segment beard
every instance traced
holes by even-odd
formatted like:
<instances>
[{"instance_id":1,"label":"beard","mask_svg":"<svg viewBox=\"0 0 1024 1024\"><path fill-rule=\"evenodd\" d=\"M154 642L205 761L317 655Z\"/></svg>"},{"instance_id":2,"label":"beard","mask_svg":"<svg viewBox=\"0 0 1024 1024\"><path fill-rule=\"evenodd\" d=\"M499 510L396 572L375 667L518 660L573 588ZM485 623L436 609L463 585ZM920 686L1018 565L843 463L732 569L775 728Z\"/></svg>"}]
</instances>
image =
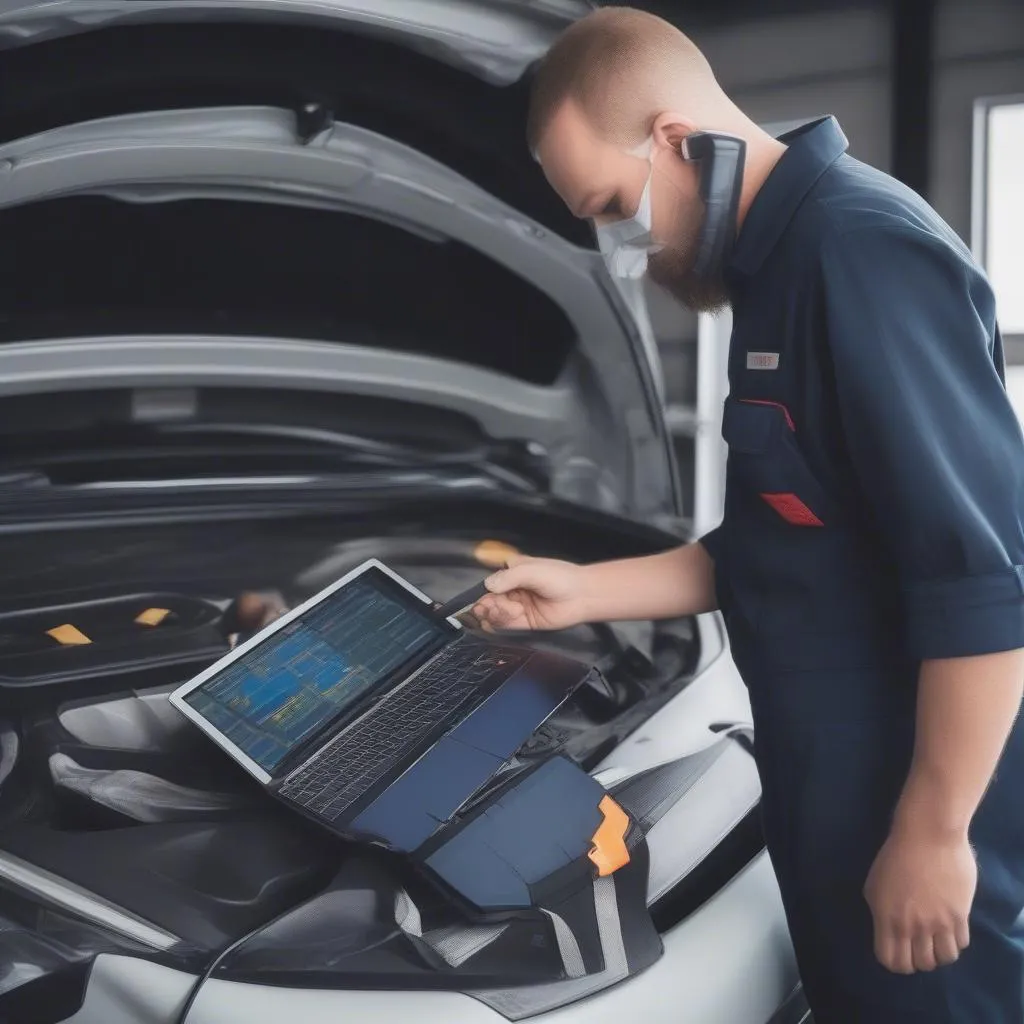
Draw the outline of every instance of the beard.
<instances>
[{"instance_id":1,"label":"beard","mask_svg":"<svg viewBox=\"0 0 1024 1024\"><path fill-rule=\"evenodd\" d=\"M647 269L650 279L668 292L685 306L694 312L716 315L728 307L730 300L728 289L720 269L710 276L704 275L699 276L694 273L700 231L705 212L701 206L677 234L677 240L649 257Z\"/></svg>"}]
</instances>

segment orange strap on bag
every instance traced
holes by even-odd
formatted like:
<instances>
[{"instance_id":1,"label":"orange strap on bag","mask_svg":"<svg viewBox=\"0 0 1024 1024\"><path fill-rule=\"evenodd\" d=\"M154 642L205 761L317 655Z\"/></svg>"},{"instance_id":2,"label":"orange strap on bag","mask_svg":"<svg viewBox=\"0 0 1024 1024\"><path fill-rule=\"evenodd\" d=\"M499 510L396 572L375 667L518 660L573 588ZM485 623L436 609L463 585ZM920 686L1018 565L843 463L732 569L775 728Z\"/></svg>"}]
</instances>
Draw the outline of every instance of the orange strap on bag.
<instances>
[{"instance_id":1,"label":"orange strap on bag","mask_svg":"<svg viewBox=\"0 0 1024 1024\"><path fill-rule=\"evenodd\" d=\"M629 817L610 796L605 796L598 805L604 819L592 838L593 845L587 856L597 868L599 877L608 876L630 862L630 855L625 839L630 823Z\"/></svg>"}]
</instances>

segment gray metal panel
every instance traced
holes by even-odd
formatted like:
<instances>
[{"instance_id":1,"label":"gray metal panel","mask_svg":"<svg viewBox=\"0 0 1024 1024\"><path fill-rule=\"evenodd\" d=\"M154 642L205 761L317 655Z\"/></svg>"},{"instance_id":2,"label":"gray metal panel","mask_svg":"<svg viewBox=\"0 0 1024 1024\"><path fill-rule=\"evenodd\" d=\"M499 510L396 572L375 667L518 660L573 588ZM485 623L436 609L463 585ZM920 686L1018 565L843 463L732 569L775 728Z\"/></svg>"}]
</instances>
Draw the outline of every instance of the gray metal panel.
<instances>
[{"instance_id":1,"label":"gray metal panel","mask_svg":"<svg viewBox=\"0 0 1024 1024\"><path fill-rule=\"evenodd\" d=\"M46 903L63 909L111 931L157 950L168 950L181 942L179 938L96 895L8 853L0 851L0 880L15 889L34 896Z\"/></svg>"},{"instance_id":2,"label":"gray metal panel","mask_svg":"<svg viewBox=\"0 0 1024 1024\"><path fill-rule=\"evenodd\" d=\"M527 66L544 53L559 30L588 9L583 0L547 0L543 5L488 2L484 0L253 0L139 0L130 4L119 0L50 0L46 2L0 0L0 50L117 25L205 21L213 18L237 21L307 25L323 29L334 28L387 39L472 72L484 79L505 85L519 78Z\"/></svg>"},{"instance_id":3,"label":"gray metal panel","mask_svg":"<svg viewBox=\"0 0 1024 1024\"><path fill-rule=\"evenodd\" d=\"M397 398L457 411L473 417L494 437L529 437L556 448L568 442L568 425L575 416L573 392L565 388L546 388L514 381L495 373L438 359L352 345L284 339L169 335L79 338L0 345L0 396L63 390L84 390L101 387L234 386L291 388Z\"/></svg>"}]
</instances>

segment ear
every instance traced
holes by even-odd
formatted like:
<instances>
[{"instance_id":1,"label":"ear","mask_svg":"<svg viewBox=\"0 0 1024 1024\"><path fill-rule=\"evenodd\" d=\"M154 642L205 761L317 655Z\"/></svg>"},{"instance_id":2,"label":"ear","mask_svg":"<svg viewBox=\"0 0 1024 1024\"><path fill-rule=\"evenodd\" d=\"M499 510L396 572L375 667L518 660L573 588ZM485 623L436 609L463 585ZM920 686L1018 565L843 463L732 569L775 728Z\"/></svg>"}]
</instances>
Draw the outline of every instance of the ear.
<instances>
[{"instance_id":1,"label":"ear","mask_svg":"<svg viewBox=\"0 0 1024 1024\"><path fill-rule=\"evenodd\" d=\"M672 111L665 111L658 115L653 122L652 133L655 147L663 147L679 151L685 138L698 130L696 123L691 119L680 113Z\"/></svg>"}]
</instances>

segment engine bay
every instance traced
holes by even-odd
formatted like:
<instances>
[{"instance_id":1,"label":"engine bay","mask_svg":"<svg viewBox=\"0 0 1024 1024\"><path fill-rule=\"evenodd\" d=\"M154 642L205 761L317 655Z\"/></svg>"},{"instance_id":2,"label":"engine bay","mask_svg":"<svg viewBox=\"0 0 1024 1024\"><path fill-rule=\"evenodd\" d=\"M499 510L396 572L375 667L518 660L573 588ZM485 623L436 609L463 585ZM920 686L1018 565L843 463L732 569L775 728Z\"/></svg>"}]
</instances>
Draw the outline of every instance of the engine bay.
<instances>
[{"instance_id":1,"label":"engine bay","mask_svg":"<svg viewBox=\"0 0 1024 1024\"><path fill-rule=\"evenodd\" d=\"M453 596L499 566L510 550L580 561L644 553L672 543L651 531L584 519L574 523L540 509L518 510L488 501L461 504L458 518L448 501L429 515L391 508L373 517L374 534L366 534L367 516L276 516L47 531L0 538L8 582L0 612L0 750L0 857L35 866L152 922L188 949L213 952L327 888L354 856L343 843L282 810L242 771L168 704L166 693L230 649L237 623L237 597L245 592L275 592L292 607L370 557L379 558L439 602ZM527 759L561 753L587 771L688 682L699 654L695 623L684 621L585 627L552 634L515 635L514 642L555 650L601 668L603 684L585 688L530 739L520 754ZM376 852L354 872L383 872L440 928L451 926L444 907L387 854Z\"/></svg>"},{"instance_id":2,"label":"engine bay","mask_svg":"<svg viewBox=\"0 0 1024 1024\"><path fill-rule=\"evenodd\" d=\"M450 501L417 516L400 507L373 515L374 535L366 535L367 517L293 515L39 532L0 537L7 595L0 601L0 713L52 716L73 733L79 722L101 720L103 703L112 701L118 723L133 714L131 698L150 709L155 702L145 694L173 688L228 651L237 631L237 599L245 593L274 593L287 607L297 605L369 558L379 558L436 601L443 602L501 566L510 551L582 562L645 553L669 546L673 539L654 530L586 521L486 499L459 503L459 519ZM587 690L536 743L556 744L586 767L685 684L700 655L694 622L684 620L656 624L639 622L585 626L555 633L509 634L510 641L565 654L599 668L608 686ZM115 734L99 732L78 738L106 748L123 746ZM137 744L141 724L122 726ZM153 742L164 744L171 738L160 732Z\"/></svg>"}]
</instances>

